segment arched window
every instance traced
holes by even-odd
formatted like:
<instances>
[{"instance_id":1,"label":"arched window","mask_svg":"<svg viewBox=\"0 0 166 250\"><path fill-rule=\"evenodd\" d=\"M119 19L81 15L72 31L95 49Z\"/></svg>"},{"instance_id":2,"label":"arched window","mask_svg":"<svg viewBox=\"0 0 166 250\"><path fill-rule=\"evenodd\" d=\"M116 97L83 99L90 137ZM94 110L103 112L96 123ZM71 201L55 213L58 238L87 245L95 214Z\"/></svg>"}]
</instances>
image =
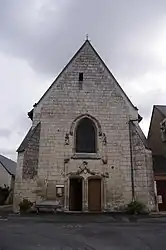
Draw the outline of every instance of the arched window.
<instances>
[{"instance_id":1,"label":"arched window","mask_svg":"<svg viewBox=\"0 0 166 250\"><path fill-rule=\"evenodd\" d=\"M94 123L91 119L87 118L83 118L79 123L76 129L76 152L79 153L96 153L96 127Z\"/></svg>"}]
</instances>

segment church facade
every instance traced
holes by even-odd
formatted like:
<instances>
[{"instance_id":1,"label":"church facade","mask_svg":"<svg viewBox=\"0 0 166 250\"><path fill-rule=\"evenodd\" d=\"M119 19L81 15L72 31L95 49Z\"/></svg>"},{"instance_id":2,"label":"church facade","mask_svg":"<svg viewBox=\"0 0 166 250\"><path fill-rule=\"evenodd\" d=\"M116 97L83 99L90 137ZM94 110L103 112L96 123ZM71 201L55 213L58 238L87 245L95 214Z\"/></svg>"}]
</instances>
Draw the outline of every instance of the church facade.
<instances>
[{"instance_id":1,"label":"church facade","mask_svg":"<svg viewBox=\"0 0 166 250\"><path fill-rule=\"evenodd\" d=\"M18 158L15 184L14 201L14 211L18 211L20 202L24 197L33 202L39 202L43 200L53 201L58 200L65 211L118 211L124 208L124 206L133 200L137 200L142 202L151 210L155 208L154 193L154 188L151 151L148 148L146 139L139 125L141 117L138 113L138 109L133 105L96 51L87 39L82 46L59 75L50 87L34 107L28 114L32 121L32 126L18 149Z\"/></svg>"}]
</instances>

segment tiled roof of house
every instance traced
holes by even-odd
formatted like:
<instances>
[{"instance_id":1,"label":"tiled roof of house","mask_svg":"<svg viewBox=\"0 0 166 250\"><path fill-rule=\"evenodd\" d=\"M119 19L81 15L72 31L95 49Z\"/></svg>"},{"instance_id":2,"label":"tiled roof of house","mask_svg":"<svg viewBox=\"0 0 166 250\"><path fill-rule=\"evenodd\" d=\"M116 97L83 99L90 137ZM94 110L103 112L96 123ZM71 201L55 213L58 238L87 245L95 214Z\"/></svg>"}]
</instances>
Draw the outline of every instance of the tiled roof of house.
<instances>
[{"instance_id":1,"label":"tiled roof of house","mask_svg":"<svg viewBox=\"0 0 166 250\"><path fill-rule=\"evenodd\" d=\"M155 105L156 108L165 116L166 116L166 106L164 105Z\"/></svg>"},{"instance_id":2,"label":"tiled roof of house","mask_svg":"<svg viewBox=\"0 0 166 250\"><path fill-rule=\"evenodd\" d=\"M8 173L14 176L15 176L16 170L16 166L17 166L16 162L15 162L12 160L2 155L0 155L0 162L4 168L5 168Z\"/></svg>"}]
</instances>

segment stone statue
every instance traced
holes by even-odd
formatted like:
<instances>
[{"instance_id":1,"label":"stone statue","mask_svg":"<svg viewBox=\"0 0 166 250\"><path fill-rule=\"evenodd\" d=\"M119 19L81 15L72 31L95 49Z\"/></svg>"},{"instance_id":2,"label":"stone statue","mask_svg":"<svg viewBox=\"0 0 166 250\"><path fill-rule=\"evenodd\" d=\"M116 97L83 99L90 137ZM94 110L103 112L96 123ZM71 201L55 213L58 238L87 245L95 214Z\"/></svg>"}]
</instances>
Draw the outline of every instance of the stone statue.
<instances>
[{"instance_id":1,"label":"stone statue","mask_svg":"<svg viewBox=\"0 0 166 250\"><path fill-rule=\"evenodd\" d=\"M69 133L66 133L65 138L65 145L69 145Z\"/></svg>"},{"instance_id":2,"label":"stone statue","mask_svg":"<svg viewBox=\"0 0 166 250\"><path fill-rule=\"evenodd\" d=\"M107 139L105 133L103 133L102 142L103 140L103 145L107 145Z\"/></svg>"}]
</instances>

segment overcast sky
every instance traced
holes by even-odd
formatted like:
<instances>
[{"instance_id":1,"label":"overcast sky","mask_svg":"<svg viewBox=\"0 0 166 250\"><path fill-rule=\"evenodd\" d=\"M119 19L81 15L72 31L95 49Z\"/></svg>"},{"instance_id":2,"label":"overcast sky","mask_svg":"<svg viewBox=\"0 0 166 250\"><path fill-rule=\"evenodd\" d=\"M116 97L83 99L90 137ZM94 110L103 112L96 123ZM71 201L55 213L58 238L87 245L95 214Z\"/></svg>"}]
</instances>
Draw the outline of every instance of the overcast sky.
<instances>
[{"instance_id":1,"label":"overcast sky","mask_svg":"<svg viewBox=\"0 0 166 250\"><path fill-rule=\"evenodd\" d=\"M16 150L30 126L31 123L27 116L27 113L50 85L59 72L66 64L73 54L77 51L84 41L87 32L92 43L108 66L120 84L132 101L139 109L139 113L145 118L141 124L143 131L147 134L153 104L166 104L165 97L166 93L166 1L164 0L0 0L0 78L1 96L0 101L1 111L0 134L0 153L15 160L16 158Z\"/></svg>"}]
</instances>

